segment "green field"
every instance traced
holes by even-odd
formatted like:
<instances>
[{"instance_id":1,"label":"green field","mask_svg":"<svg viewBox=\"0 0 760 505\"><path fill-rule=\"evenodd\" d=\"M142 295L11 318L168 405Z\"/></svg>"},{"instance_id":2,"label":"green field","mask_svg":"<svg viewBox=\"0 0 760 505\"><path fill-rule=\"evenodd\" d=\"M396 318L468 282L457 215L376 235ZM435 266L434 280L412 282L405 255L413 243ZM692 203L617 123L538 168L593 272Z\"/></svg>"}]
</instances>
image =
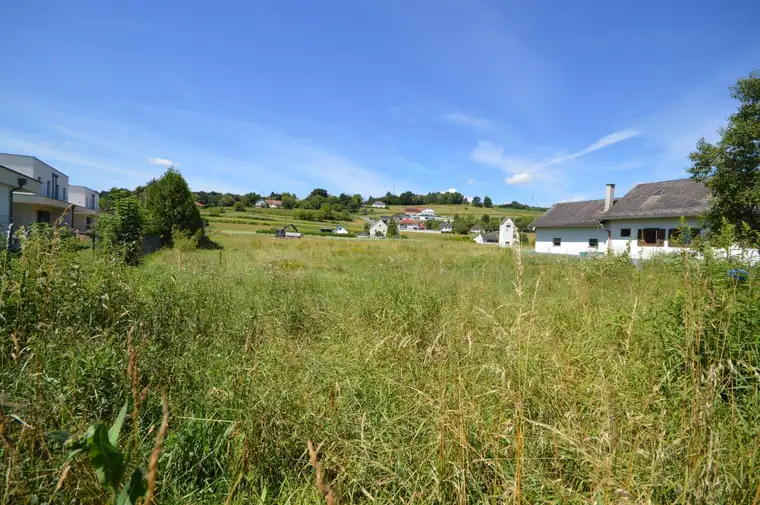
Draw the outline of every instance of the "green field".
<instances>
[{"instance_id":1,"label":"green field","mask_svg":"<svg viewBox=\"0 0 760 505\"><path fill-rule=\"evenodd\" d=\"M348 221L303 221L295 218L295 211L282 209L266 209L250 208L243 212L236 212L229 209L219 216L211 215L207 210L202 212L202 217L208 221L212 229L219 230L251 231L270 230L281 228L289 224L293 224L302 232L318 233L320 228L325 227L334 228L337 224L341 224L351 232L356 233L362 232L364 228L364 220L354 217Z\"/></svg>"},{"instance_id":2,"label":"green field","mask_svg":"<svg viewBox=\"0 0 760 505\"><path fill-rule=\"evenodd\" d=\"M432 240L341 240L322 236L283 241L270 236L212 233L221 250L163 250L146 258L142 267L126 267L90 251L69 251L63 242L39 238L29 243L21 257L3 258L0 378L2 504L49 503L101 504L107 500L84 453L72 457L46 435L58 430L82 434L97 419L111 423L126 402L129 412L118 444L128 456L127 471L148 465L162 418L161 390L166 391L169 411L166 437L157 462L157 504L325 504L306 448L309 439L319 448L321 479L339 503L424 504L473 503L640 504L752 503L760 486L760 377L760 295L754 281L736 285L726 278L727 265L713 260L695 263L679 257L645 263L638 269L618 257L589 260L550 257L476 245L449 237Z\"/></svg>"}]
</instances>

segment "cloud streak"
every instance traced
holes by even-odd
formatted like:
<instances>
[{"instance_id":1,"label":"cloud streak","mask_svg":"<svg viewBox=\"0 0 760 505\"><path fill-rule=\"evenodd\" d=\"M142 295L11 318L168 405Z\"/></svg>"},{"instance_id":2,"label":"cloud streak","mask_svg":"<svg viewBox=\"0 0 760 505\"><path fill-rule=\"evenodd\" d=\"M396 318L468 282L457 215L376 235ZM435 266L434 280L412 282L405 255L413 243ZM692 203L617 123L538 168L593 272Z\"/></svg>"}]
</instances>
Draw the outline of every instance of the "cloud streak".
<instances>
[{"instance_id":1,"label":"cloud streak","mask_svg":"<svg viewBox=\"0 0 760 505\"><path fill-rule=\"evenodd\" d=\"M638 130L629 128L606 135L584 149L568 154L555 157L545 161L527 158L505 156L505 151L503 147L484 140L479 140L470 155L470 160L485 165L500 168L510 174L505 180L505 184L512 185L528 184L536 180L557 181L556 171L552 171L551 167L573 160L640 135Z\"/></svg>"},{"instance_id":2,"label":"cloud streak","mask_svg":"<svg viewBox=\"0 0 760 505\"><path fill-rule=\"evenodd\" d=\"M176 163L169 159L156 157L153 157L148 159L149 162L155 165L170 168L180 167L180 163Z\"/></svg>"},{"instance_id":3,"label":"cloud streak","mask_svg":"<svg viewBox=\"0 0 760 505\"><path fill-rule=\"evenodd\" d=\"M451 113L443 115L443 120L451 124L465 126L483 130L488 129L494 126L494 122L488 119L461 113Z\"/></svg>"},{"instance_id":4,"label":"cloud streak","mask_svg":"<svg viewBox=\"0 0 760 505\"><path fill-rule=\"evenodd\" d=\"M633 129L625 129L604 136L593 144L579 151L563 156L557 157L547 162L542 166L546 167L574 159L599 150L604 148L640 135L640 131Z\"/></svg>"}]
</instances>

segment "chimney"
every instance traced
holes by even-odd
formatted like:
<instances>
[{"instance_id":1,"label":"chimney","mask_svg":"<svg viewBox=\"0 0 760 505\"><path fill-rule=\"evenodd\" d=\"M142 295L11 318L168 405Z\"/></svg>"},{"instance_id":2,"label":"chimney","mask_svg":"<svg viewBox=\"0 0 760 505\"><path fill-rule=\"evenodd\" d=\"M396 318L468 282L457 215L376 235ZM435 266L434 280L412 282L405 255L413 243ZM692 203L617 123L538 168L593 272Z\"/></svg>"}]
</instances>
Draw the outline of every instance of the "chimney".
<instances>
[{"instance_id":1,"label":"chimney","mask_svg":"<svg viewBox=\"0 0 760 505\"><path fill-rule=\"evenodd\" d=\"M606 212L610 210L614 203L614 196L615 184L606 184L606 191L604 211Z\"/></svg>"}]
</instances>

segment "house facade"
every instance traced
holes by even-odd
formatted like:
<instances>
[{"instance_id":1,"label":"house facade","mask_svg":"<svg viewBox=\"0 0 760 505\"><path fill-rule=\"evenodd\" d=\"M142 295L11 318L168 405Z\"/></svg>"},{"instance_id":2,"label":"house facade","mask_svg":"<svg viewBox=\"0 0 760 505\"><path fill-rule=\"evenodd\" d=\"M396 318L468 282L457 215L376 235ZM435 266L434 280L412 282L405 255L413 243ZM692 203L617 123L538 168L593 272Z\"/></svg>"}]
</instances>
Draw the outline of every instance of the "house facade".
<instances>
[{"instance_id":1,"label":"house facade","mask_svg":"<svg viewBox=\"0 0 760 505\"><path fill-rule=\"evenodd\" d=\"M375 201L372 205L373 208L387 208L387 206L385 202L379 201Z\"/></svg>"},{"instance_id":2,"label":"house facade","mask_svg":"<svg viewBox=\"0 0 760 505\"><path fill-rule=\"evenodd\" d=\"M426 229L424 223L411 219L403 219L399 221L399 230L422 230Z\"/></svg>"},{"instance_id":3,"label":"house facade","mask_svg":"<svg viewBox=\"0 0 760 505\"><path fill-rule=\"evenodd\" d=\"M11 212L13 225L17 228L22 226L27 228L34 223L46 223L52 225L59 222L76 230L84 231L93 223L98 214L98 208L90 208L85 200L80 199L81 195L87 196L92 191L82 186L71 186L67 175L35 157L26 155L0 154L0 165L21 174L28 180L24 187L13 192L13 201ZM74 188L74 196L69 192Z\"/></svg>"},{"instance_id":4,"label":"house facade","mask_svg":"<svg viewBox=\"0 0 760 505\"><path fill-rule=\"evenodd\" d=\"M269 208L281 208L282 206L282 200L269 199L265 201L267 202L266 203Z\"/></svg>"},{"instance_id":5,"label":"house facade","mask_svg":"<svg viewBox=\"0 0 760 505\"><path fill-rule=\"evenodd\" d=\"M657 254L677 251L688 246L693 236L699 235L702 231L697 216L709 209L709 189L702 183L687 179L641 184L637 185L622 198L615 199L614 184L607 184L606 199L556 204L531 225L536 231L536 252L574 255L596 251L622 253L630 248L630 256L637 258L649 258Z\"/></svg>"},{"instance_id":6,"label":"house facade","mask_svg":"<svg viewBox=\"0 0 760 505\"><path fill-rule=\"evenodd\" d=\"M333 231L334 234L341 235L348 235L349 231L342 225L337 225Z\"/></svg>"},{"instance_id":7,"label":"house facade","mask_svg":"<svg viewBox=\"0 0 760 505\"><path fill-rule=\"evenodd\" d=\"M498 244L499 240L498 234L494 233L479 233L473 240L478 244Z\"/></svg>"},{"instance_id":8,"label":"house facade","mask_svg":"<svg viewBox=\"0 0 760 505\"><path fill-rule=\"evenodd\" d=\"M3 234L7 231L14 218L13 213L14 206L13 202L17 192L24 190L38 193L42 191L42 184L35 179L30 178L24 174L4 166L0 166L0 224Z\"/></svg>"},{"instance_id":9,"label":"house facade","mask_svg":"<svg viewBox=\"0 0 760 505\"><path fill-rule=\"evenodd\" d=\"M371 226L369 231L370 237L386 237L387 235L388 228L387 224L386 224L381 221L375 221Z\"/></svg>"},{"instance_id":10,"label":"house facade","mask_svg":"<svg viewBox=\"0 0 760 505\"><path fill-rule=\"evenodd\" d=\"M453 226L449 223L445 222L447 223L442 223L440 226L440 232L443 233L451 233L453 230Z\"/></svg>"},{"instance_id":11,"label":"house facade","mask_svg":"<svg viewBox=\"0 0 760 505\"><path fill-rule=\"evenodd\" d=\"M508 217L501 221L499 229L498 242L501 247L511 247L519 243L519 237L514 222Z\"/></svg>"},{"instance_id":12,"label":"house facade","mask_svg":"<svg viewBox=\"0 0 760 505\"><path fill-rule=\"evenodd\" d=\"M268 206L267 201L263 199L259 199L261 200L256 201L254 205L259 208L267 208Z\"/></svg>"}]
</instances>

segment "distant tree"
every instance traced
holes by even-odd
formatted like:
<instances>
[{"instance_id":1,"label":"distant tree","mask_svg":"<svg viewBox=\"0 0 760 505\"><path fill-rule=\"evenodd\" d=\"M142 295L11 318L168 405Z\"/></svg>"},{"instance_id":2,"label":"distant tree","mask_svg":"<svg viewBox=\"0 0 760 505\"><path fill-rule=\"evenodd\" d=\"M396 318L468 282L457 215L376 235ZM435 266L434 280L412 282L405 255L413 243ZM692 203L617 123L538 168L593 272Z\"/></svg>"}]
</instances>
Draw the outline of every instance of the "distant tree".
<instances>
[{"instance_id":1,"label":"distant tree","mask_svg":"<svg viewBox=\"0 0 760 505\"><path fill-rule=\"evenodd\" d=\"M482 215L480 220L485 224L488 224L490 220L490 216L487 214L483 214L485 215Z\"/></svg>"},{"instance_id":2,"label":"distant tree","mask_svg":"<svg viewBox=\"0 0 760 505\"><path fill-rule=\"evenodd\" d=\"M288 209L292 209L296 207L297 202L295 198L291 196L285 196L285 194L282 198L282 204L283 208Z\"/></svg>"},{"instance_id":3,"label":"distant tree","mask_svg":"<svg viewBox=\"0 0 760 505\"><path fill-rule=\"evenodd\" d=\"M246 210L246 206L244 205L242 201L235 201L232 207L234 211L240 212L244 212Z\"/></svg>"},{"instance_id":4,"label":"distant tree","mask_svg":"<svg viewBox=\"0 0 760 505\"><path fill-rule=\"evenodd\" d=\"M493 204L491 199L489 196L485 196L483 202L484 207L488 208L492 208L493 206Z\"/></svg>"},{"instance_id":5,"label":"distant tree","mask_svg":"<svg viewBox=\"0 0 760 505\"><path fill-rule=\"evenodd\" d=\"M752 233L760 230L760 72L753 72L746 78L740 78L731 88L731 96L740 102L737 111L728 118L728 125L719 130L721 137L717 144L710 144L703 138L698 141L696 150L689 155L692 164L689 170L695 180L705 182L712 195L709 209L703 217L704 222L710 230L717 231L725 228L724 221L734 226L737 231L744 229L749 233L742 233L749 236L738 238L747 239L757 245L758 241L758 233Z\"/></svg>"},{"instance_id":6,"label":"distant tree","mask_svg":"<svg viewBox=\"0 0 760 505\"><path fill-rule=\"evenodd\" d=\"M351 219L349 211L346 209L345 209L340 212L340 219L344 221L348 221Z\"/></svg>"},{"instance_id":7,"label":"distant tree","mask_svg":"<svg viewBox=\"0 0 760 505\"><path fill-rule=\"evenodd\" d=\"M111 192L113 203L112 212L105 212L101 214L95 225L95 230L100 249L108 254L120 259L126 263L132 265L139 263L142 253L142 245L144 225L144 219L138 200L125 189L120 193Z\"/></svg>"},{"instance_id":8,"label":"distant tree","mask_svg":"<svg viewBox=\"0 0 760 505\"><path fill-rule=\"evenodd\" d=\"M148 221L148 233L161 237L166 244L172 244L172 232L174 228L189 237L202 230L203 223L186 181L178 171L170 168L165 173L162 177L156 180L147 187L145 208Z\"/></svg>"},{"instance_id":9,"label":"distant tree","mask_svg":"<svg viewBox=\"0 0 760 505\"><path fill-rule=\"evenodd\" d=\"M454 233L464 235L468 234L472 224L470 216L463 217L458 214L457 213L454 217L452 224L452 229Z\"/></svg>"},{"instance_id":10,"label":"distant tree","mask_svg":"<svg viewBox=\"0 0 760 505\"><path fill-rule=\"evenodd\" d=\"M397 220L391 219L389 223L388 224L388 229L387 233L389 237L394 238L398 237L398 225L396 221Z\"/></svg>"},{"instance_id":11,"label":"distant tree","mask_svg":"<svg viewBox=\"0 0 760 505\"><path fill-rule=\"evenodd\" d=\"M247 207L254 206L256 202L262 199L261 196L254 192L250 192L241 196L239 199Z\"/></svg>"},{"instance_id":12,"label":"distant tree","mask_svg":"<svg viewBox=\"0 0 760 505\"><path fill-rule=\"evenodd\" d=\"M371 227L369 222L365 222L364 225L364 232L368 234L369 234L370 229Z\"/></svg>"},{"instance_id":13,"label":"distant tree","mask_svg":"<svg viewBox=\"0 0 760 505\"><path fill-rule=\"evenodd\" d=\"M230 195L225 194L220 197L218 201L218 206L226 207L230 207L234 205L235 202L233 197Z\"/></svg>"},{"instance_id":14,"label":"distant tree","mask_svg":"<svg viewBox=\"0 0 760 505\"><path fill-rule=\"evenodd\" d=\"M440 228L440 222L435 220L426 220L424 224L425 224L426 229L432 230L436 230Z\"/></svg>"},{"instance_id":15,"label":"distant tree","mask_svg":"<svg viewBox=\"0 0 760 505\"><path fill-rule=\"evenodd\" d=\"M415 204L415 199L416 201L415 195L410 191L405 191L399 195L399 203L402 205L411 205Z\"/></svg>"},{"instance_id":16,"label":"distant tree","mask_svg":"<svg viewBox=\"0 0 760 505\"><path fill-rule=\"evenodd\" d=\"M479 196L475 196L472 200L472 205L476 207L482 207L482 203L480 198Z\"/></svg>"},{"instance_id":17,"label":"distant tree","mask_svg":"<svg viewBox=\"0 0 760 505\"><path fill-rule=\"evenodd\" d=\"M328 197L328 193L327 190L320 188L316 188L311 191L307 198L311 198L317 196L321 196L321 197L326 199Z\"/></svg>"}]
</instances>

